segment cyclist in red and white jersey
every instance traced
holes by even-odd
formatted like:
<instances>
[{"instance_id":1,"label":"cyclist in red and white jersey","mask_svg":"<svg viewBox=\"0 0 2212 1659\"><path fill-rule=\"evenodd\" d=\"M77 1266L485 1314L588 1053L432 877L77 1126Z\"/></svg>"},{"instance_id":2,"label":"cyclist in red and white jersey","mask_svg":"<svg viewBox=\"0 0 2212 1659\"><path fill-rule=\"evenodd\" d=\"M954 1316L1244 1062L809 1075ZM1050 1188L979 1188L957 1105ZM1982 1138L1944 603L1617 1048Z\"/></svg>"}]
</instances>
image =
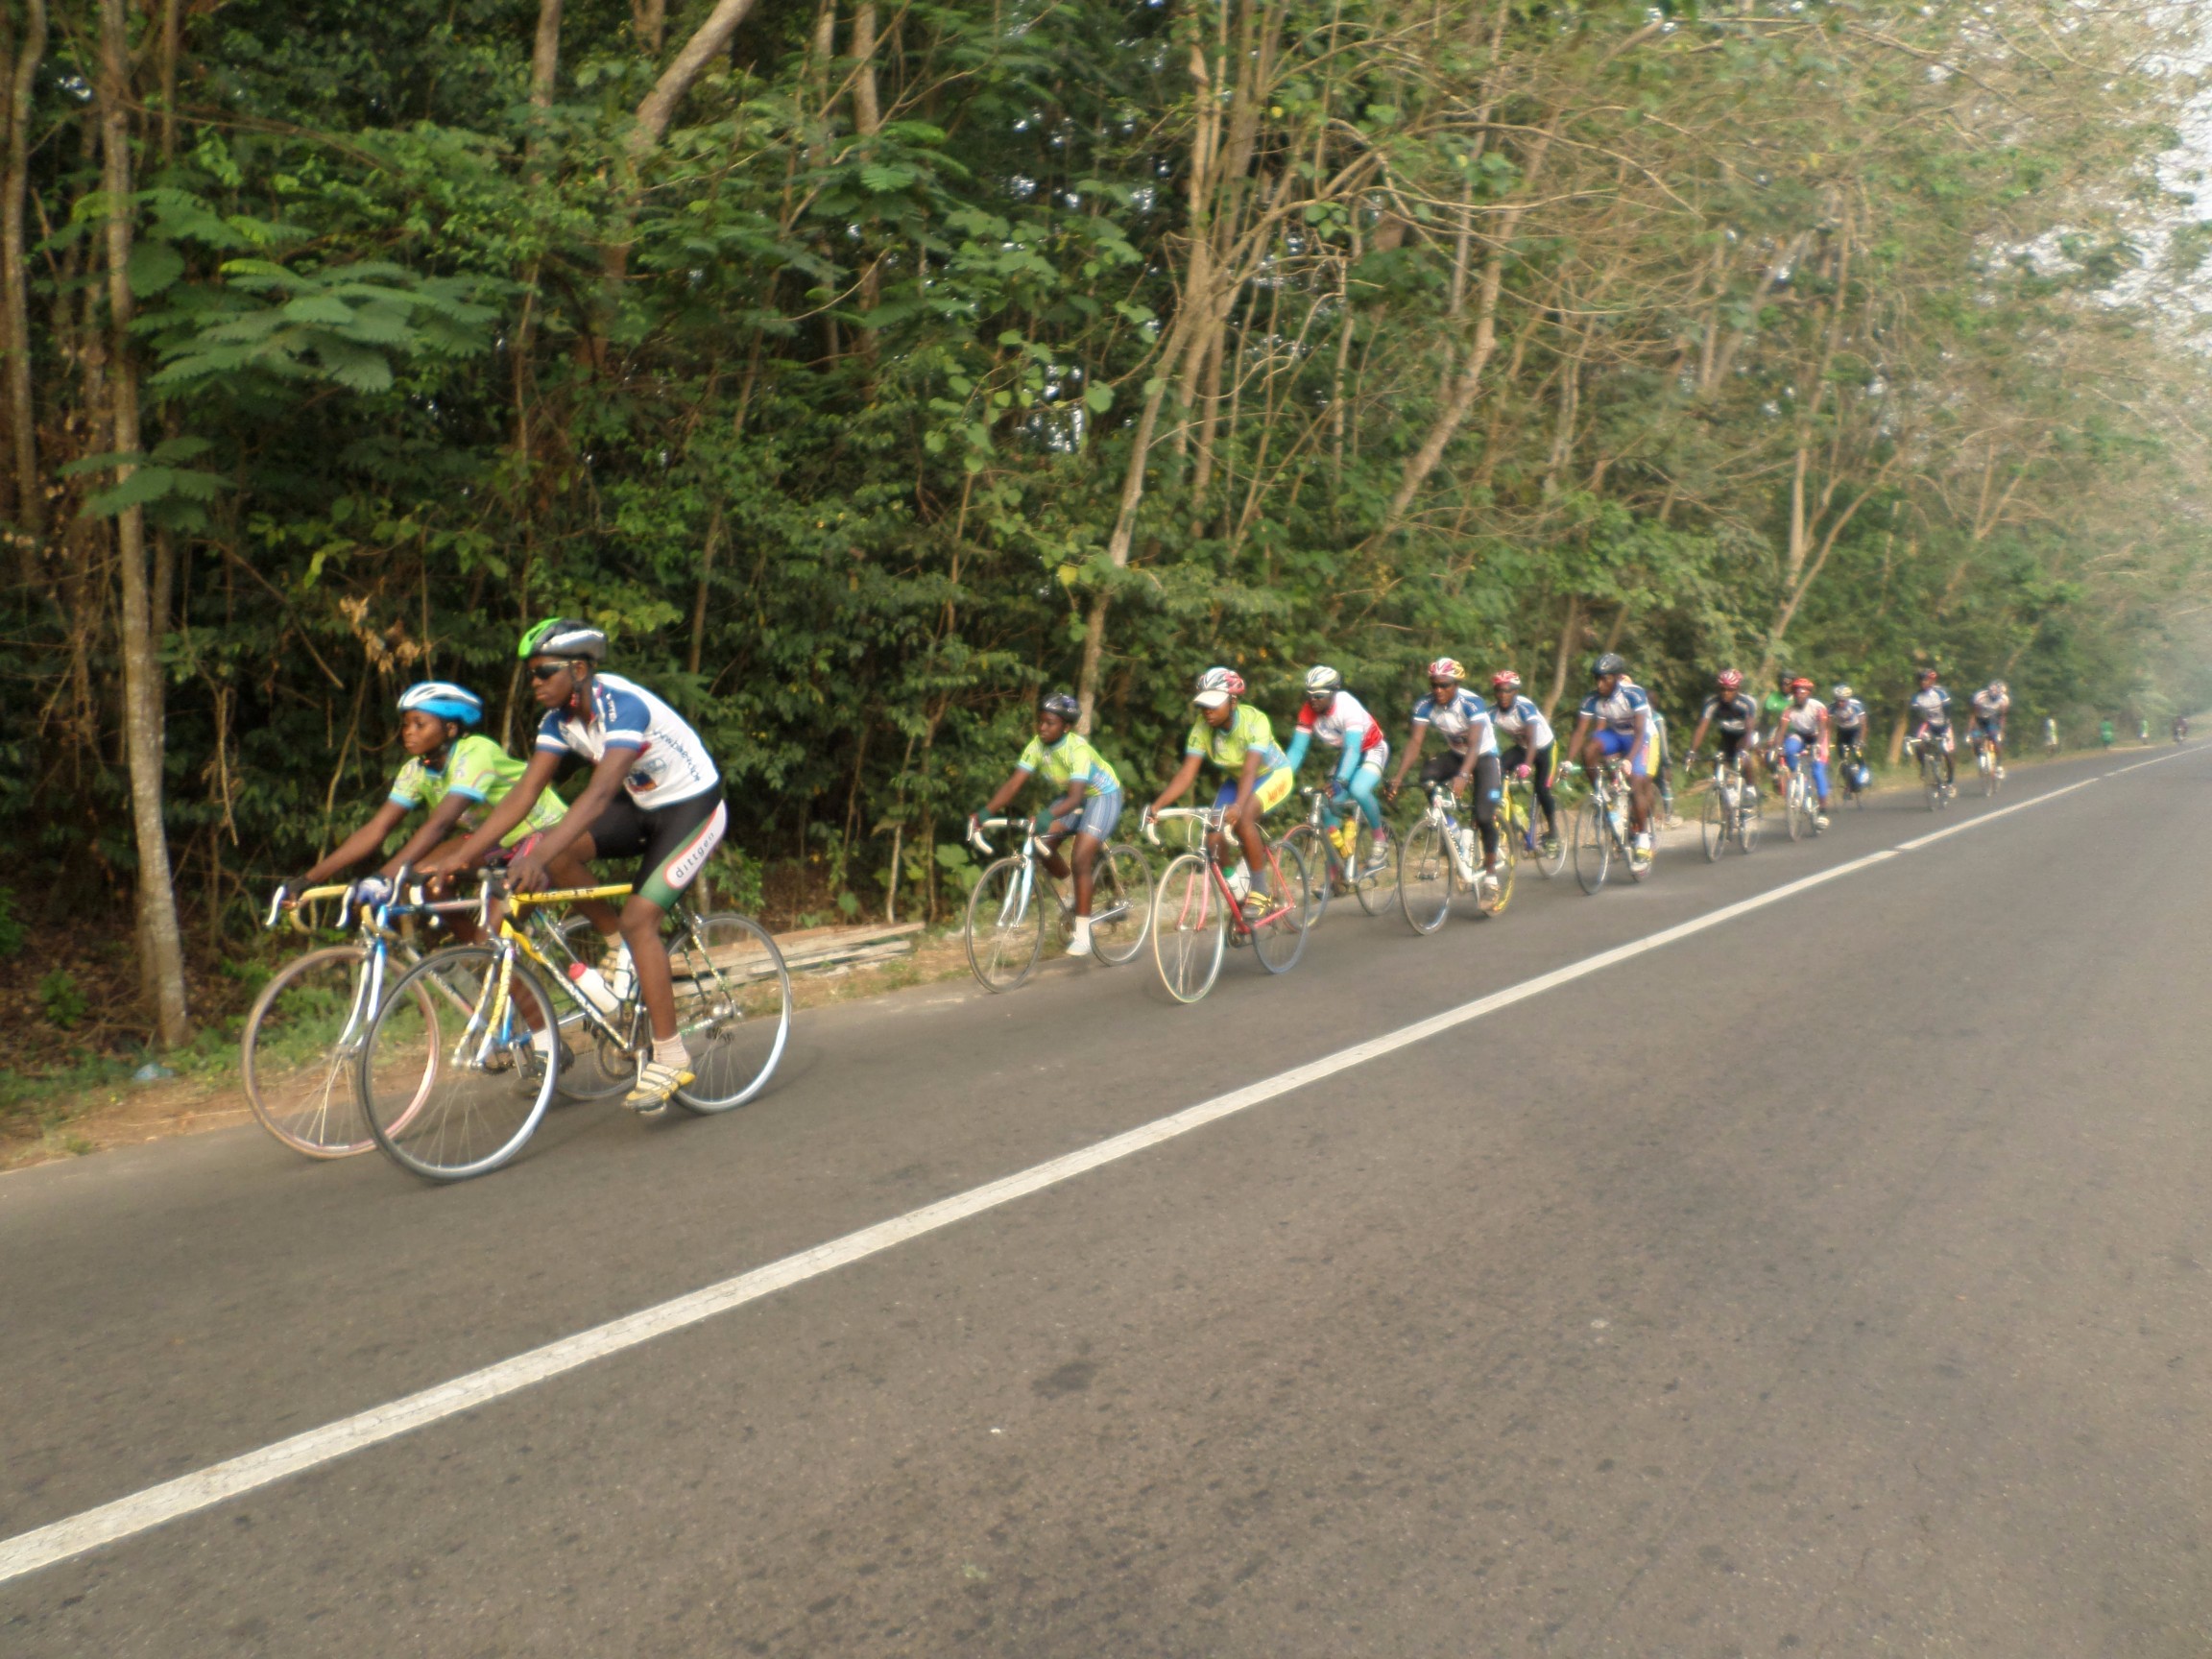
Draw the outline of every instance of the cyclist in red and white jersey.
<instances>
[{"instance_id":1,"label":"cyclist in red and white jersey","mask_svg":"<svg viewBox=\"0 0 2212 1659\"><path fill-rule=\"evenodd\" d=\"M1388 854L1387 831L1377 791L1390 750L1380 725L1353 694L1343 688L1342 675L1332 666L1314 666L1306 676L1306 690L1285 763L1294 774L1314 739L1341 754L1326 791L1332 803L1348 793L1372 829L1372 857L1360 877L1372 876L1384 868Z\"/></svg>"}]
</instances>

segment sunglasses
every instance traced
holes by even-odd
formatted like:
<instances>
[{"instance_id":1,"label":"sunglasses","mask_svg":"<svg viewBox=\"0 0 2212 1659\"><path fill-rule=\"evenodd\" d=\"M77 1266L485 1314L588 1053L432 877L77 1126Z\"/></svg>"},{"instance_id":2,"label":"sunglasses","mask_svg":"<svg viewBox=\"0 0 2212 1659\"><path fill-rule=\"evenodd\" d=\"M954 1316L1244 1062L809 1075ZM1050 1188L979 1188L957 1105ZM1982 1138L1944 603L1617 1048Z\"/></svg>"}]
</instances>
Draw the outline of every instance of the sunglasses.
<instances>
[{"instance_id":1,"label":"sunglasses","mask_svg":"<svg viewBox=\"0 0 2212 1659\"><path fill-rule=\"evenodd\" d=\"M541 683L570 671L566 664L541 664L530 667L529 672L533 680Z\"/></svg>"},{"instance_id":2,"label":"sunglasses","mask_svg":"<svg viewBox=\"0 0 2212 1659\"><path fill-rule=\"evenodd\" d=\"M1459 683L1449 681L1431 681L1432 689L1440 691L1450 691L1455 689Z\"/></svg>"}]
</instances>

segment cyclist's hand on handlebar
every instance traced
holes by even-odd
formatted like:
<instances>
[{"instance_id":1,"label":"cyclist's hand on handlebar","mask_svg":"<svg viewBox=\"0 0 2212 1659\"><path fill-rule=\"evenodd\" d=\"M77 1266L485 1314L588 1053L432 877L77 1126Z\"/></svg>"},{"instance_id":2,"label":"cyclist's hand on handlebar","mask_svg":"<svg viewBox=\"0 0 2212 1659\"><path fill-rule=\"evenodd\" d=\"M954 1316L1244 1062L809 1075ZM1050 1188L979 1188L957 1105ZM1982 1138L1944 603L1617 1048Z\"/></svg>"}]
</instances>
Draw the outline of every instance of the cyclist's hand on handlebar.
<instances>
[{"instance_id":1,"label":"cyclist's hand on handlebar","mask_svg":"<svg viewBox=\"0 0 2212 1659\"><path fill-rule=\"evenodd\" d=\"M1395 805L1401 791L1402 786L1400 781L1395 780L1383 785L1382 792L1382 798L1386 805Z\"/></svg>"},{"instance_id":2,"label":"cyclist's hand on handlebar","mask_svg":"<svg viewBox=\"0 0 2212 1659\"><path fill-rule=\"evenodd\" d=\"M1527 781L1532 777L1532 766L1527 763L1523 763L1516 766L1514 774L1517 781Z\"/></svg>"},{"instance_id":3,"label":"cyclist's hand on handlebar","mask_svg":"<svg viewBox=\"0 0 2212 1659\"><path fill-rule=\"evenodd\" d=\"M517 893L528 893L547 885L548 873L545 862L534 853L517 857L509 864L507 872L507 884L510 890Z\"/></svg>"}]
</instances>

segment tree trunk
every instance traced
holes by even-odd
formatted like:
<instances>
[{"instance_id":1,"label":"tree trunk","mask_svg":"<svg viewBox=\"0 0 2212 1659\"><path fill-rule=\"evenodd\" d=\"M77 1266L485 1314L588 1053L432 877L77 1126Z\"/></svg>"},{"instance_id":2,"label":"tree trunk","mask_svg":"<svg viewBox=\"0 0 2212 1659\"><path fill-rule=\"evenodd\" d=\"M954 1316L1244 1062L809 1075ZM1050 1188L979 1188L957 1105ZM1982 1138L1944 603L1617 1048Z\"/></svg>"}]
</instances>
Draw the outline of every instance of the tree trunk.
<instances>
[{"instance_id":1,"label":"tree trunk","mask_svg":"<svg viewBox=\"0 0 2212 1659\"><path fill-rule=\"evenodd\" d=\"M44 531L44 503L38 469L32 372L25 236L28 132L35 81L46 45L47 16L44 0L26 0L24 36L15 54L9 93L5 170L0 176L0 315L8 370L6 388L18 524L34 542Z\"/></svg>"},{"instance_id":2,"label":"tree trunk","mask_svg":"<svg viewBox=\"0 0 2212 1659\"><path fill-rule=\"evenodd\" d=\"M120 567L124 674L124 726L138 865L137 901L142 982L156 1018L162 1046L174 1048L190 1039L180 934L162 810L164 722L162 674L153 622L143 508L132 506L117 517L115 530ZM113 451L126 456L137 453L141 442L135 365L131 353L132 297L127 273L132 245L131 200L132 174L128 119L129 67L126 0L101 0L101 65L97 87L101 118L109 318L112 339L108 375ZM115 467L118 486L136 470L126 459Z\"/></svg>"},{"instance_id":3,"label":"tree trunk","mask_svg":"<svg viewBox=\"0 0 2212 1659\"><path fill-rule=\"evenodd\" d=\"M542 110L551 107L557 79L564 0L540 0L531 68L530 100L534 108Z\"/></svg>"},{"instance_id":4,"label":"tree trunk","mask_svg":"<svg viewBox=\"0 0 2212 1659\"><path fill-rule=\"evenodd\" d=\"M641 159L664 135L679 104L708 65L726 49L732 36L752 9L755 0L719 0L635 110L635 126L628 141L632 160Z\"/></svg>"},{"instance_id":5,"label":"tree trunk","mask_svg":"<svg viewBox=\"0 0 2212 1659\"><path fill-rule=\"evenodd\" d=\"M1578 595L1570 594L1554 662L1551 686L1543 706L1543 711L1548 722L1566 689L1574 652L1577 644L1581 621L1581 605Z\"/></svg>"}]
</instances>

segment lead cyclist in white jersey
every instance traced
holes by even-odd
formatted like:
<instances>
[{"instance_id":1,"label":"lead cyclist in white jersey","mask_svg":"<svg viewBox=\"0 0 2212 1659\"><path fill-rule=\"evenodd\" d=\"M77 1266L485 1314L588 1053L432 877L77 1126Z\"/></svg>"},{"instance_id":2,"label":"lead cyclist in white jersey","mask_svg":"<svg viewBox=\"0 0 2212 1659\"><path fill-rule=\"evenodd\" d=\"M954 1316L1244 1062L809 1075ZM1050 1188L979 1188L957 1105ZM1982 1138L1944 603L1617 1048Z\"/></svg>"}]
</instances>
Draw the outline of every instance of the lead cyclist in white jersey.
<instances>
[{"instance_id":1,"label":"lead cyclist in white jersey","mask_svg":"<svg viewBox=\"0 0 2212 1659\"><path fill-rule=\"evenodd\" d=\"M1502 797L1502 770L1492 712L1478 695L1462 687L1466 670L1454 659L1438 659L1428 666L1431 693L1417 702L1412 711L1409 745L1384 795L1394 801L1413 761L1420 756L1431 729L1444 737L1448 750L1425 763L1421 776L1424 784L1444 783L1460 796L1472 792L1472 810L1480 838L1483 858L1478 879L1478 897L1493 898L1497 883L1498 811Z\"/></svg>"}]
</instances>

